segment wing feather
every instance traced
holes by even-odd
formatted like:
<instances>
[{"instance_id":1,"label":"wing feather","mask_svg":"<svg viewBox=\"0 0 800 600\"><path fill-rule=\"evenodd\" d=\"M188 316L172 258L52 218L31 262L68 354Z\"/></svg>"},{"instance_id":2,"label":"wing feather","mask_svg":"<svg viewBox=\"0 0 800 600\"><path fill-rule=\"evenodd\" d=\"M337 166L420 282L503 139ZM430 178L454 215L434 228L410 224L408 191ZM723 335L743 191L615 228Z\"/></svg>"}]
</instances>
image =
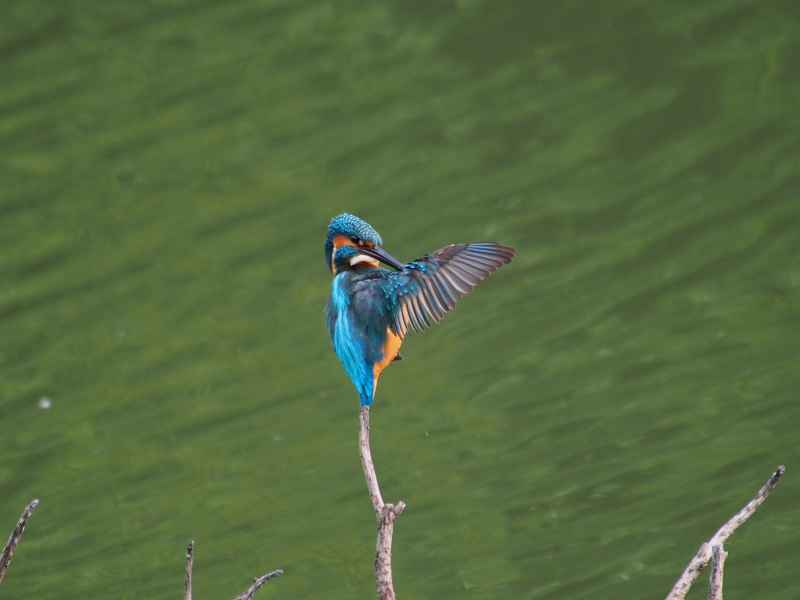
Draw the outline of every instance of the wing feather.
<instances>
[{"instance_id":1,"label":"wing feather","mask_svg":"<svg viewBox=\"0 0 800 600\"><path fill-rule=\"evenodd\" d=\"M428 286L426 281L423 291L422 297L425 303L425 307L436 322L440 322L444 315L447 309L443 307L429 285Z\"/></svg>"},{"instance_id":2,"label":"wing feather","mask_svg":"<svg viewBox=\"0 0 800 600\"><path fill-rule=\"evenodd\" d=\"M410 318L407 311L407 307L403 304L400 308L399 314L396 316L393 322L397 328L395 332L402 340L408 332L409 328L409 322Z\"/></svg>"},{"instance_id":3,"label":"wing feather","mask_svg":"<svg viewBox=\"0 0 800 600\"><path fill-rule=\"evenodd\" d=\"M453 309L460 299L491 273L514 258L516 251L512 248L502 246L494 242L471 243L451 245L404 265L403 269L387 276L384 283L384 291L389 305L393 307L391 317L393 332L402 338L411 330L419 333L430 327L433 322L439 323L446 312Z\"/></svg>"},{"instance_id":4,"label":"wing feather","mask_svg":"<svg viewBox=\"0 0 800 600\"><path fill-rule=\"evenodd\" d=\"M421 305L420 300L420 295L413 295L409 297L414 309L415 314L423 330L431 327L431 323L424 309Z\"/></svg>"},{"instance_id":5,"label":"wing feather","mask_svg":"<svg viewBox=\"0 0 800 600\"><path fill-rule=\"evenodd\" d=\"M461 294L469 293L472 288L465 282L460 279L454 272L452 267L448 270L443 269L441 273L443 278L445 278L451 286ZM457 299L460 300L460 295Z\"/></svg>"},{"instance_id":6,"label":"wing feather","mask_svg":"<svg viewBox=\"0 0 800 600\"><path fill-rule=\"evenodd\" d=\"M457 300L451 293L442 280L431 278L430 283L437 293L445 312L454 308Z\"/></svg>"},{"instance_id":7,"label":"wing feather","mask_svg":"<svg viewBox=\"0 0 800 600\"><path fill-rule=\"evenodd\" d=\"M403 305L403 310L406 318L405 324L412 329L417 333L419 333L423 330L421 324L418 323L413 306L410 302L410 296L407 296Z\"/></svg>"}]
</instances>

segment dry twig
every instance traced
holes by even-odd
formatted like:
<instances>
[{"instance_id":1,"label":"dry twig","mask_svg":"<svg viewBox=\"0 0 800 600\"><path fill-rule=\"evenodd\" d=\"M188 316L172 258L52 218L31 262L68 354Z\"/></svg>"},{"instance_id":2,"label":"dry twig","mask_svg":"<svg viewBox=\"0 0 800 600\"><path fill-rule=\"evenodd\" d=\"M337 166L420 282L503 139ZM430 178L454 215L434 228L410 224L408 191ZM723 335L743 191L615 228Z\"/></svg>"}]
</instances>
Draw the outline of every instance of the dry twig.
<instances>
[{"instance_id":1,"label":"dry twig","mask_svg":"<svg viewBox=\"0 0 800 600\"><path fill-rule=\"evenodd\" d=\"M278 569L260 577L254 578L254 582L248 590L237 596L234 600L251 600L257 590L270 580L283 574L283 570Z\"/></svg>"},{"instance_id":2,"label":"dry twig","mask_svg":"<svg viewBox=\"0 0 800 600\"><path fill-rule=\"evenodd\" d=\"M17 544L21 537L27 521L38 504L40 500L36 499L28 505L19 520L17 525L13 531L0 557L0 585L10 563Z\"/></svg>"},{"instance_id":3,"label":"dry twig","mask_svg":"<svg viewBox=\"0 0 800 600\"><path fill-rule=\"evenodd\" d=\"M710 574L708 600L722 600L722 588L724 561L727 556L727 552L723 549L721 544L713 547L712 555L713 559L713 563L712 570Z\"/></svg>"},{"instance_id":4,"label":"dry twig","mask_svg":"<svg viewBox=\"0 0 800 600\"><path fill-rule=\"evenodd\" d=\"M193 559L193 551L194 541L192 540L188 543L186 555L187 559L184 587L184 600L192 600L192 581Z\"/></svg>"},{"instance_id":5,"label":"dry twig","mask_svg":"<svg viewBox=\"0 0 800 600\"><path fill-rule=\"evenodd\" d=\"M393 589L391 563L391 550L394 522L406 505L401 501L395 505L383 503L369 445L369 406L362 406L359 415L359 445L362 464L367 485L376 515L378 526L378 533L375 558L375 574L378 596L380 600L395 600L396 596Z\"/></svg>"},{"instance_id":6,"label":"dry twig","mask_svg":"<svg viewBox=\"0 0 800 600\"><path fill-rule=\"evenodd\" d=\"M748 504L721 527L709 541L702 544L697 554L691 561L665 600L683 600L692 584L707 565L714 551L718 546L720 559L718 569L719 595L713 597L721 599L722 571L722 565L727 554L723 548L723 543L736 529L750 517L772 491L785 471L785 467L781 465Z\"/></svg>"},{"instance_id":7,"label":"dry twig","mask_svg":"<svg viewBox=\"0 0 800 600\"><path fill-rule=\"evenodd\" d=\"M260 577L254 578L254 583L244 592L235 597L233 600L251 600L255 594L257 590L270 580L283 574L283 570L278 569ZM187 563L185 577L185 585L184 600L192 600L192 583L193 561L193 552L194 540L189 542L187 549Z\"/></svg>"}]
</instances>

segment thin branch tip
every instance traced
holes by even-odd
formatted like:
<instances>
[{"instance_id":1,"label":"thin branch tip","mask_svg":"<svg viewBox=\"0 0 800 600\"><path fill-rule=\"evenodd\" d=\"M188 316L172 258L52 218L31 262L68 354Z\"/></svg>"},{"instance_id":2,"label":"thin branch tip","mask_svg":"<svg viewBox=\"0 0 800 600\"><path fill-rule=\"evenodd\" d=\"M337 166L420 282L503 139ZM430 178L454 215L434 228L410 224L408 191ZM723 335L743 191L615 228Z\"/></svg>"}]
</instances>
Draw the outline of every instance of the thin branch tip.
<instances>
[{"instance_id":1,"label":"thin branch tip","mask_svg":"<svg viewBox=\"0 0 800 600\"><path fill-rule=\"evenodd\" d=\"M270 580L283 574L283 569L278 569L259 577L255 577L253 583L248 590L237 596L234 600L251 600L255 594L257 590Z\"/></svg>"},{"instance_id":2,"label":"thin branch tip","mask_svg":"<svg viewBox=\"0 0 800 600\"><path fill-rule=\"evenodd\" d=\"M7 543L0 556L0 583L2 583L3 578L10 563L16 547L25 529L27 521L31 516L34 510L39 505L39 499L34 499L26 508L22 514Z\"/></svg>"},{"instance_id":3,"label":"thin branch tip","mask_svg":"<svg viewBox=\"0 0 800 600\"><path fill-rule=\"evenodd\" d=\"M186 564L184 586L184 600L192 600L192 583L193 561L193 554L194 540L190 540L187 546L186 553L187 562Z\"/></svg>"},{"instance_id":4,"label":"thin branch tip","mask_svg":"<svg viewBox=\"0 0 800 600\"><path fill-rule=\"evenodd\" d=\"M773 475L772 479L774 479L776 483L778 481L785 472L785 466L783 465L779 465Z\"/></svg>"}]
</instances>

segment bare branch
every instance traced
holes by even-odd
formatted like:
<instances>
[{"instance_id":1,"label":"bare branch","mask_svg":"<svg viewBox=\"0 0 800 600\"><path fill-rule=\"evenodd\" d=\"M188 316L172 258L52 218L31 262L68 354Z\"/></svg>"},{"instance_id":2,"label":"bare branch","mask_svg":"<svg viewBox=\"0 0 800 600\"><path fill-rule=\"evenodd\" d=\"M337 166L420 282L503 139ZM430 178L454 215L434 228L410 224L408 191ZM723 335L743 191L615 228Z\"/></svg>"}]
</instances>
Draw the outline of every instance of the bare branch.
<instances>
[{"instance_id":1,"label":"bare branch","mask_svg":"<svg viewBox=\"0 0 800 600\"><path fill-rule=\"evenodd\" d=\"M376 544L375 565L376 588L380 600L395 600L396 596L393 589L391 563L391 549L393 533L393 524L397 517L405 508L405 504L401 501L396 504L384 504L380 491L371 455L369 443L369 406L362 406L359 415L359 444L362 464L367 485L376 515L378 526L378 535Z\"/></svg>"},{"instance_id":2,"label":"bare branch","mask_svg":"<svg viewBox=\"0 0 800 600\"><path fill-rule=\"evenodd\" d=\"M727 553L723 548L721 544L714 546L712 551L713 563L712 569L710 575L708 600L722 600L722 588L724 563Z\"/></svg>"},{"instance_id":3,"label":"bare branch","mask_svg":"<svg viewBox=\"0 0 800 600\"><path fill-rule=\"evenodd\" d=\"M246 591L234 598L234 600L251 600L255 594L257 590L270 580L283 574L283 570L279 569L254 579L253 585Z\"/></svg>"},{"instance_id":4,"label":"bare branch","mask_svg":"<svg viewBox=\"0 0 800 600\"><path fill-rule=\"evenodd\" d=\"M705 568L711 558L714 548L718 546L721 548L725 540L743 523L750 517L772 491L785 471L785 467L781 465L748 504L721 527L709 541L701 546L697 554L691 561L665 600L683 600L692 584Z\"/></svg>"},{"instance_id":5,"label":"bare branch","mask_svg":"<svg viewBox=\"0 0 800 600\"><path fill-rule=\"evenodd\" d=\"M10 563L16 547L23 533L28 519L40 501L36 499L28 505L19 520L17 525L13 531L0 557L0 584L1 584L6 571Z\"/></svg>"},{"instance_id":6,"label":"bare branch","mask_svg":"<svg viewBox=\"0 0 800 600\"><path fill-rule=\"evenodd\" d=\"M375 512L379 515L384 503L381 494L373 462L371 455L369 437L370 433L369 422L369 406L361 406L359 416L359 445L362 465L368 489L373 505Z\"/></svg>"},{"instance_id":7,"label":"bare branch","mask_svg":"<svg viewBox=\"0 0 800 600\"><path fill-rule=\"evenodd\" d=\"M185 576L184 595L184 600L192 600L192 581L193 559L193 551L194 541L192 540L188 543L186 555L187 561Z\"/></svg>"}]
</instances>

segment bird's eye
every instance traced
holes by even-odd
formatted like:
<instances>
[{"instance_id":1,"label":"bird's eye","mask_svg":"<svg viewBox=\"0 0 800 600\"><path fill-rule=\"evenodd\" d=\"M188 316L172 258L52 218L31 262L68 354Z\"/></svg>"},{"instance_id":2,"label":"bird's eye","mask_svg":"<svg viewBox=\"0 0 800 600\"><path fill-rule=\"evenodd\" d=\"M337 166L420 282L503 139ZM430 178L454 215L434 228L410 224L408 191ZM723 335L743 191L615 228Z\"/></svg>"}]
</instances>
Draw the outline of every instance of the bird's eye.
<instances>
[{"instance_id":1,"label":"bird's eye","mask_svg":"<svg viewBox=\"0 0 800 600\"><path fill-rule=\"evenodd\" d=\"M358 236L352 235L351 237L350 235L350 239L354 244L359 245L360 240Z\"/></svg>"}]
</instances>

